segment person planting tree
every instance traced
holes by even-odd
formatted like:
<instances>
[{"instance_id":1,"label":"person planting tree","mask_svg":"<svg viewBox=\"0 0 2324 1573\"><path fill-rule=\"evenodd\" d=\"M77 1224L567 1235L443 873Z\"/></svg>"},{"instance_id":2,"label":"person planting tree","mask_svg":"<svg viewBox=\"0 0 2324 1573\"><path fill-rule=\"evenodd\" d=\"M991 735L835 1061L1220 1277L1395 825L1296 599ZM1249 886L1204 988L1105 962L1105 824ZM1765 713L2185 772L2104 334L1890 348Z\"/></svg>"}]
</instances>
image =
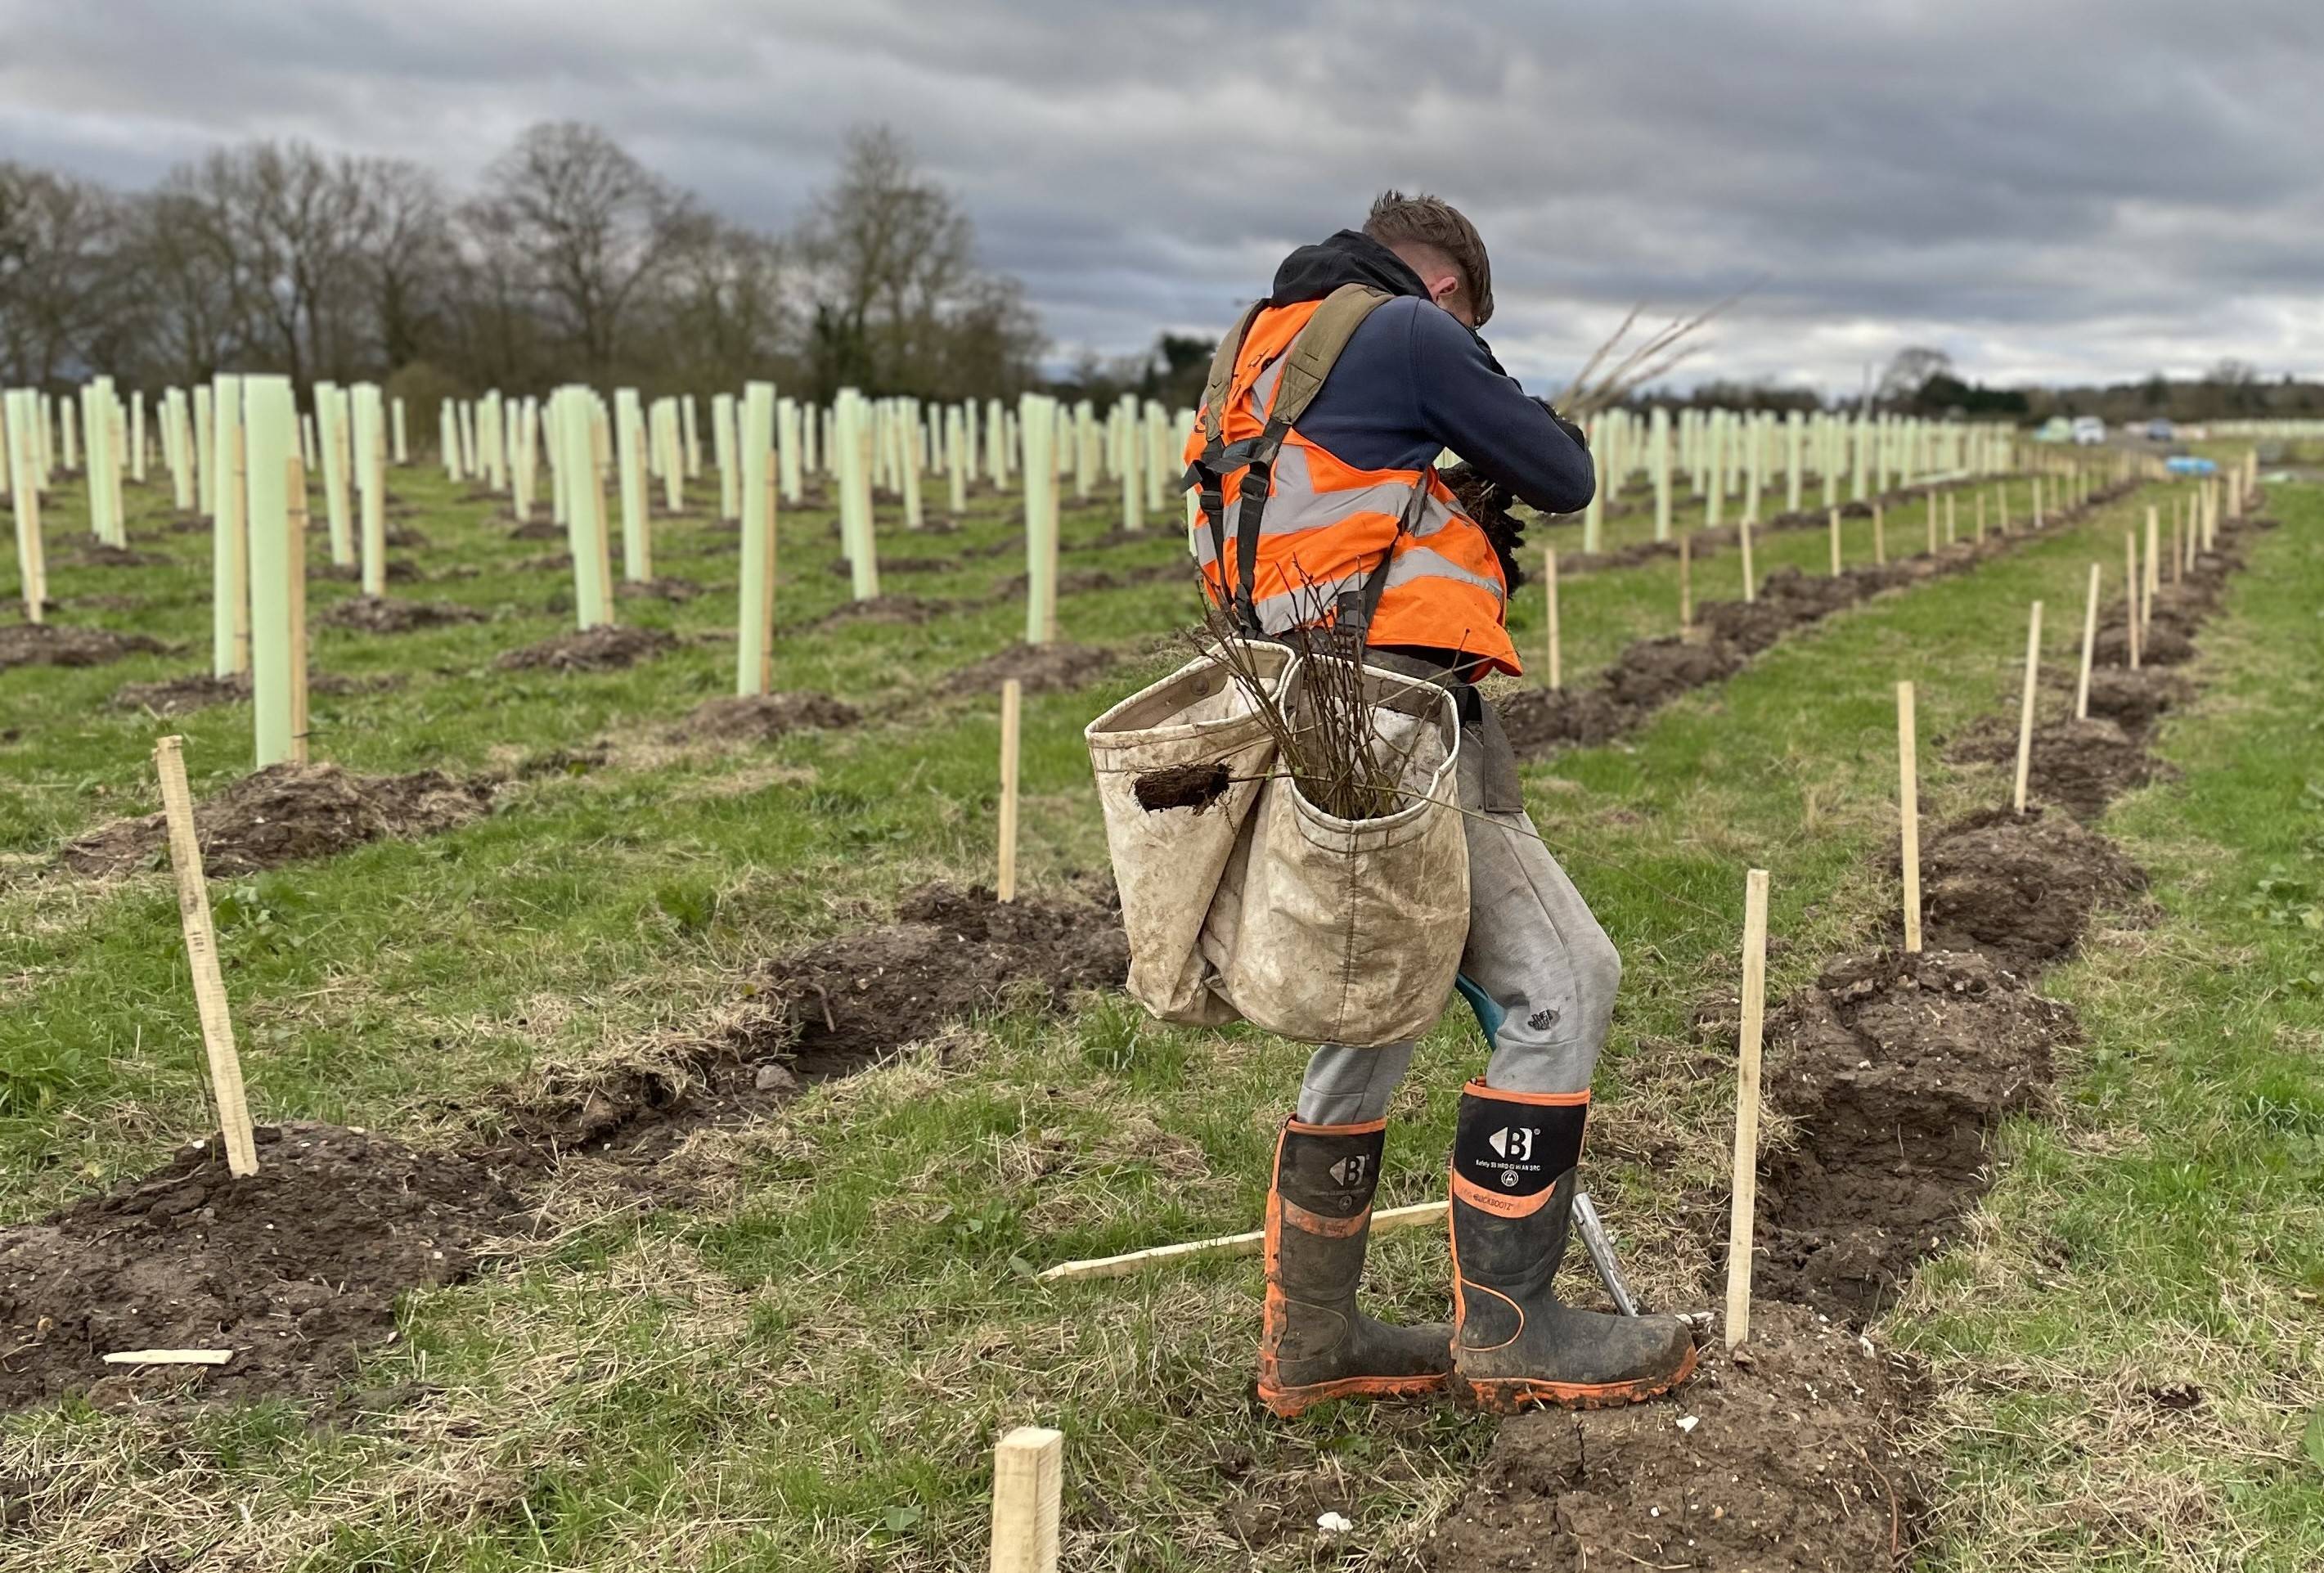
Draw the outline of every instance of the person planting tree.
<instances>
[{"instance_id":1,"label":"person planting tree","mask_svg":"<svg viewBox=\"0 0 2324 1573\"><path fill-rule=\"evenodd\" d=\"M1456 986L1484 1028L1490 1056L1462 1092L1450 1172L1454 1322L1399 1328L1356 1308L1390 1096L1408 1068L1414 1044L1318 1047L1278 1138L1265 1225L1266 1296L1258 1389L1285 1418L1332 1396L1419 1397L1450 1390L1456 1401L1499 1412L1540 1403L1591 1407L1654 1396L1686 1379L1696 1357L1688 1328L1676 1317L1618 1317L1564 1307L1552 1287L1569 1235L1593 1068L1608 1029L1621 968L1618 953L1526 814L1511 746L1474 686L1483 674L1520 672L1504 612L1517 583L1515 525L1499 510L1467 505L1433 465L1448 446L1464 458L1473 479L1554 514L1582 509L1596 485L1582 430L1521 391L1477 334L1494 308L1488 253L1473 225L1445 201L1389 190L1376 199L1363 225L1295 251L1219 347L1185 455L1200 505L1191 546L1220 617L1242 633L1268 639L1323 624L1361 634L1367 662L1442 685L1460 704L1459 805L1465 814L1471 911Z\"/></svg>"}]
</instances>

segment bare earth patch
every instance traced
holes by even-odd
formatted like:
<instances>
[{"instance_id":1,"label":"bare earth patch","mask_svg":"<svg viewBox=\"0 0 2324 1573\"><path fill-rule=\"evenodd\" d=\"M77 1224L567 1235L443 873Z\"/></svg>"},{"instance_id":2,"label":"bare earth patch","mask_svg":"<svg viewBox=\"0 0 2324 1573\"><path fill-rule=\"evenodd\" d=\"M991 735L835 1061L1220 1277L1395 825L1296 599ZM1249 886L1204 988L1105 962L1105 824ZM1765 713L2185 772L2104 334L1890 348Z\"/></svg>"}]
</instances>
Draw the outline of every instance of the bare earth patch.
<instances>
[{"instance_id":1,"label":"bare earth patch","mask_svg":"<svg viewBox=\"0 0 2324 1573\"><path fill-rule=\"evenodd\" d=\"M502 654L493 664L503 670L542 669L567 672L604 671L625 668L646 658L661 654L676 647L675 637L664 630L627 626L604 625L560 636Z\"/></svg>"},{"instance_id":2,"label":"bare earth patch","mask_svg":"<svg viewBox=\"0 0 2324 1573\"><path fill-rule=\"evenodd\" d=\"M52 624L10 623L0 626L0 671L21 666L84 667L110 663L134 654L160 652L164 646L145 635L118 633L106 630Z\"/></svg>"}]
</instances>

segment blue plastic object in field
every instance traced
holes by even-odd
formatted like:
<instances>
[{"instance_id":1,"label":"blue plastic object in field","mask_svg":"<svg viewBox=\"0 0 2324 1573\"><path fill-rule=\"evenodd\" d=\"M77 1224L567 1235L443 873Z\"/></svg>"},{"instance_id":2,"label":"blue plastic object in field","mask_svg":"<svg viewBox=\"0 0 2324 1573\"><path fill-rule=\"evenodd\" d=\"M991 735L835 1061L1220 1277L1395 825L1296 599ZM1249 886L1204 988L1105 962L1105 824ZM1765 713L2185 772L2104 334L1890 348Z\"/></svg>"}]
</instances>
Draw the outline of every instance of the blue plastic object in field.
<instances>
[{"instance_id":1,"label":"blue plastic object in field","mask_svg":"<svg viewBox=\"0 0 2324 1573\"><path fill-rule=\"evenodd\" d=\"M2166 460L2166 469L2174 475L2209 476L2218 473L2218 465L2215 461L2204 457L2187 455L2176 455Z\"/></svg>"}]
</instances>

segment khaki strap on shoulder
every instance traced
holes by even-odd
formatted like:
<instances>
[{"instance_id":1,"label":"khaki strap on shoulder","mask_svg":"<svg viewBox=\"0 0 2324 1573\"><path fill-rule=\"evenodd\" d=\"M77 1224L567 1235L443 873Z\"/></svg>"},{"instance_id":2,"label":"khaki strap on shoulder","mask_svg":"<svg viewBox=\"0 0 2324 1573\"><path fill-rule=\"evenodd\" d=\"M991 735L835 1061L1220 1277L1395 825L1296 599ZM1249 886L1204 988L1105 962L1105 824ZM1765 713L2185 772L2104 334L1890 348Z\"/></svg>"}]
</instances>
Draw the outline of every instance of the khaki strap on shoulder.
<instances>
[{"instance_id":1,"label":"khaki strap on shoulder","mask_svg":"<svg viewBox=\"0 0 2324 1573\"><path fill-rule=\"evenodd\" d=\"M1253 301L1222 339L1213 355L1204 394L1201 412L1206 446L1217 446L1222 439L1223 411L1226 397L1232 382L1234 369L1250 327L1266 302Z\"/></svg>"},{"instance_id":2,"label":"khaki strap on shoulder","mask_svg":"<svg viewBox=\"0 0 2324 1573\"><path fill-rule=\"evenodd\" d=\"M1318 391L1357 328L1373 311L1394 297L1358 282L1340 286L1320 305L1292 345L1284 373L1268 412L1268 426L1287 428L1298 420Z\"/></svg>"}]
</instances>

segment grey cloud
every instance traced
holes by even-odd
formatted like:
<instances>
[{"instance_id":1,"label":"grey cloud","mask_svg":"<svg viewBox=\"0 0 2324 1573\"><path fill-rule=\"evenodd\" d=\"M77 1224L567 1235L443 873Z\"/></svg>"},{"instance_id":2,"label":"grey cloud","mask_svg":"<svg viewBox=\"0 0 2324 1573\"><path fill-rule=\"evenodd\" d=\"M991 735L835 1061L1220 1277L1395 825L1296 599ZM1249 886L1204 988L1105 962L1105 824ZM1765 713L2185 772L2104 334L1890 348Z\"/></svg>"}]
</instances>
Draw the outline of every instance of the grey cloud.
<instances>
[{"instance_id":1,"label":"grey cloud","mask_svg":"<svg viewBox=\"0 0 2324 1573\"><path fill-rule=\"evenodd\" d=\"M2163 0L1789 1L1390 4L1140 3L668 0L647 7L576 6L568 0L219 0L60 5L0 0L0 152L135 184L217 142L270 133L418 158L464 181L531 119L592 118L738 220L776 226L798 216L851 122L893 122L975 213L986 260L1022 277L1061 349L1134 350L1164 327L1213 330L1263 286L1282 251L1353 220L1381 185L1426 186L1464 205L1492 243L1500 312L1490 332L1513 371L1554 381L1636 299L1683 309L1756 282L1692 375L1775 375L1852 389L1863 365L1911 341L1945 345L1977 375L2057 379L2193 369L2230 353L2274 369L2313 365L2324 349L2315 258L2324 251L2323 9L2310 0L2248 0L2227 15Z\"/></svg>"}]
</instances>

